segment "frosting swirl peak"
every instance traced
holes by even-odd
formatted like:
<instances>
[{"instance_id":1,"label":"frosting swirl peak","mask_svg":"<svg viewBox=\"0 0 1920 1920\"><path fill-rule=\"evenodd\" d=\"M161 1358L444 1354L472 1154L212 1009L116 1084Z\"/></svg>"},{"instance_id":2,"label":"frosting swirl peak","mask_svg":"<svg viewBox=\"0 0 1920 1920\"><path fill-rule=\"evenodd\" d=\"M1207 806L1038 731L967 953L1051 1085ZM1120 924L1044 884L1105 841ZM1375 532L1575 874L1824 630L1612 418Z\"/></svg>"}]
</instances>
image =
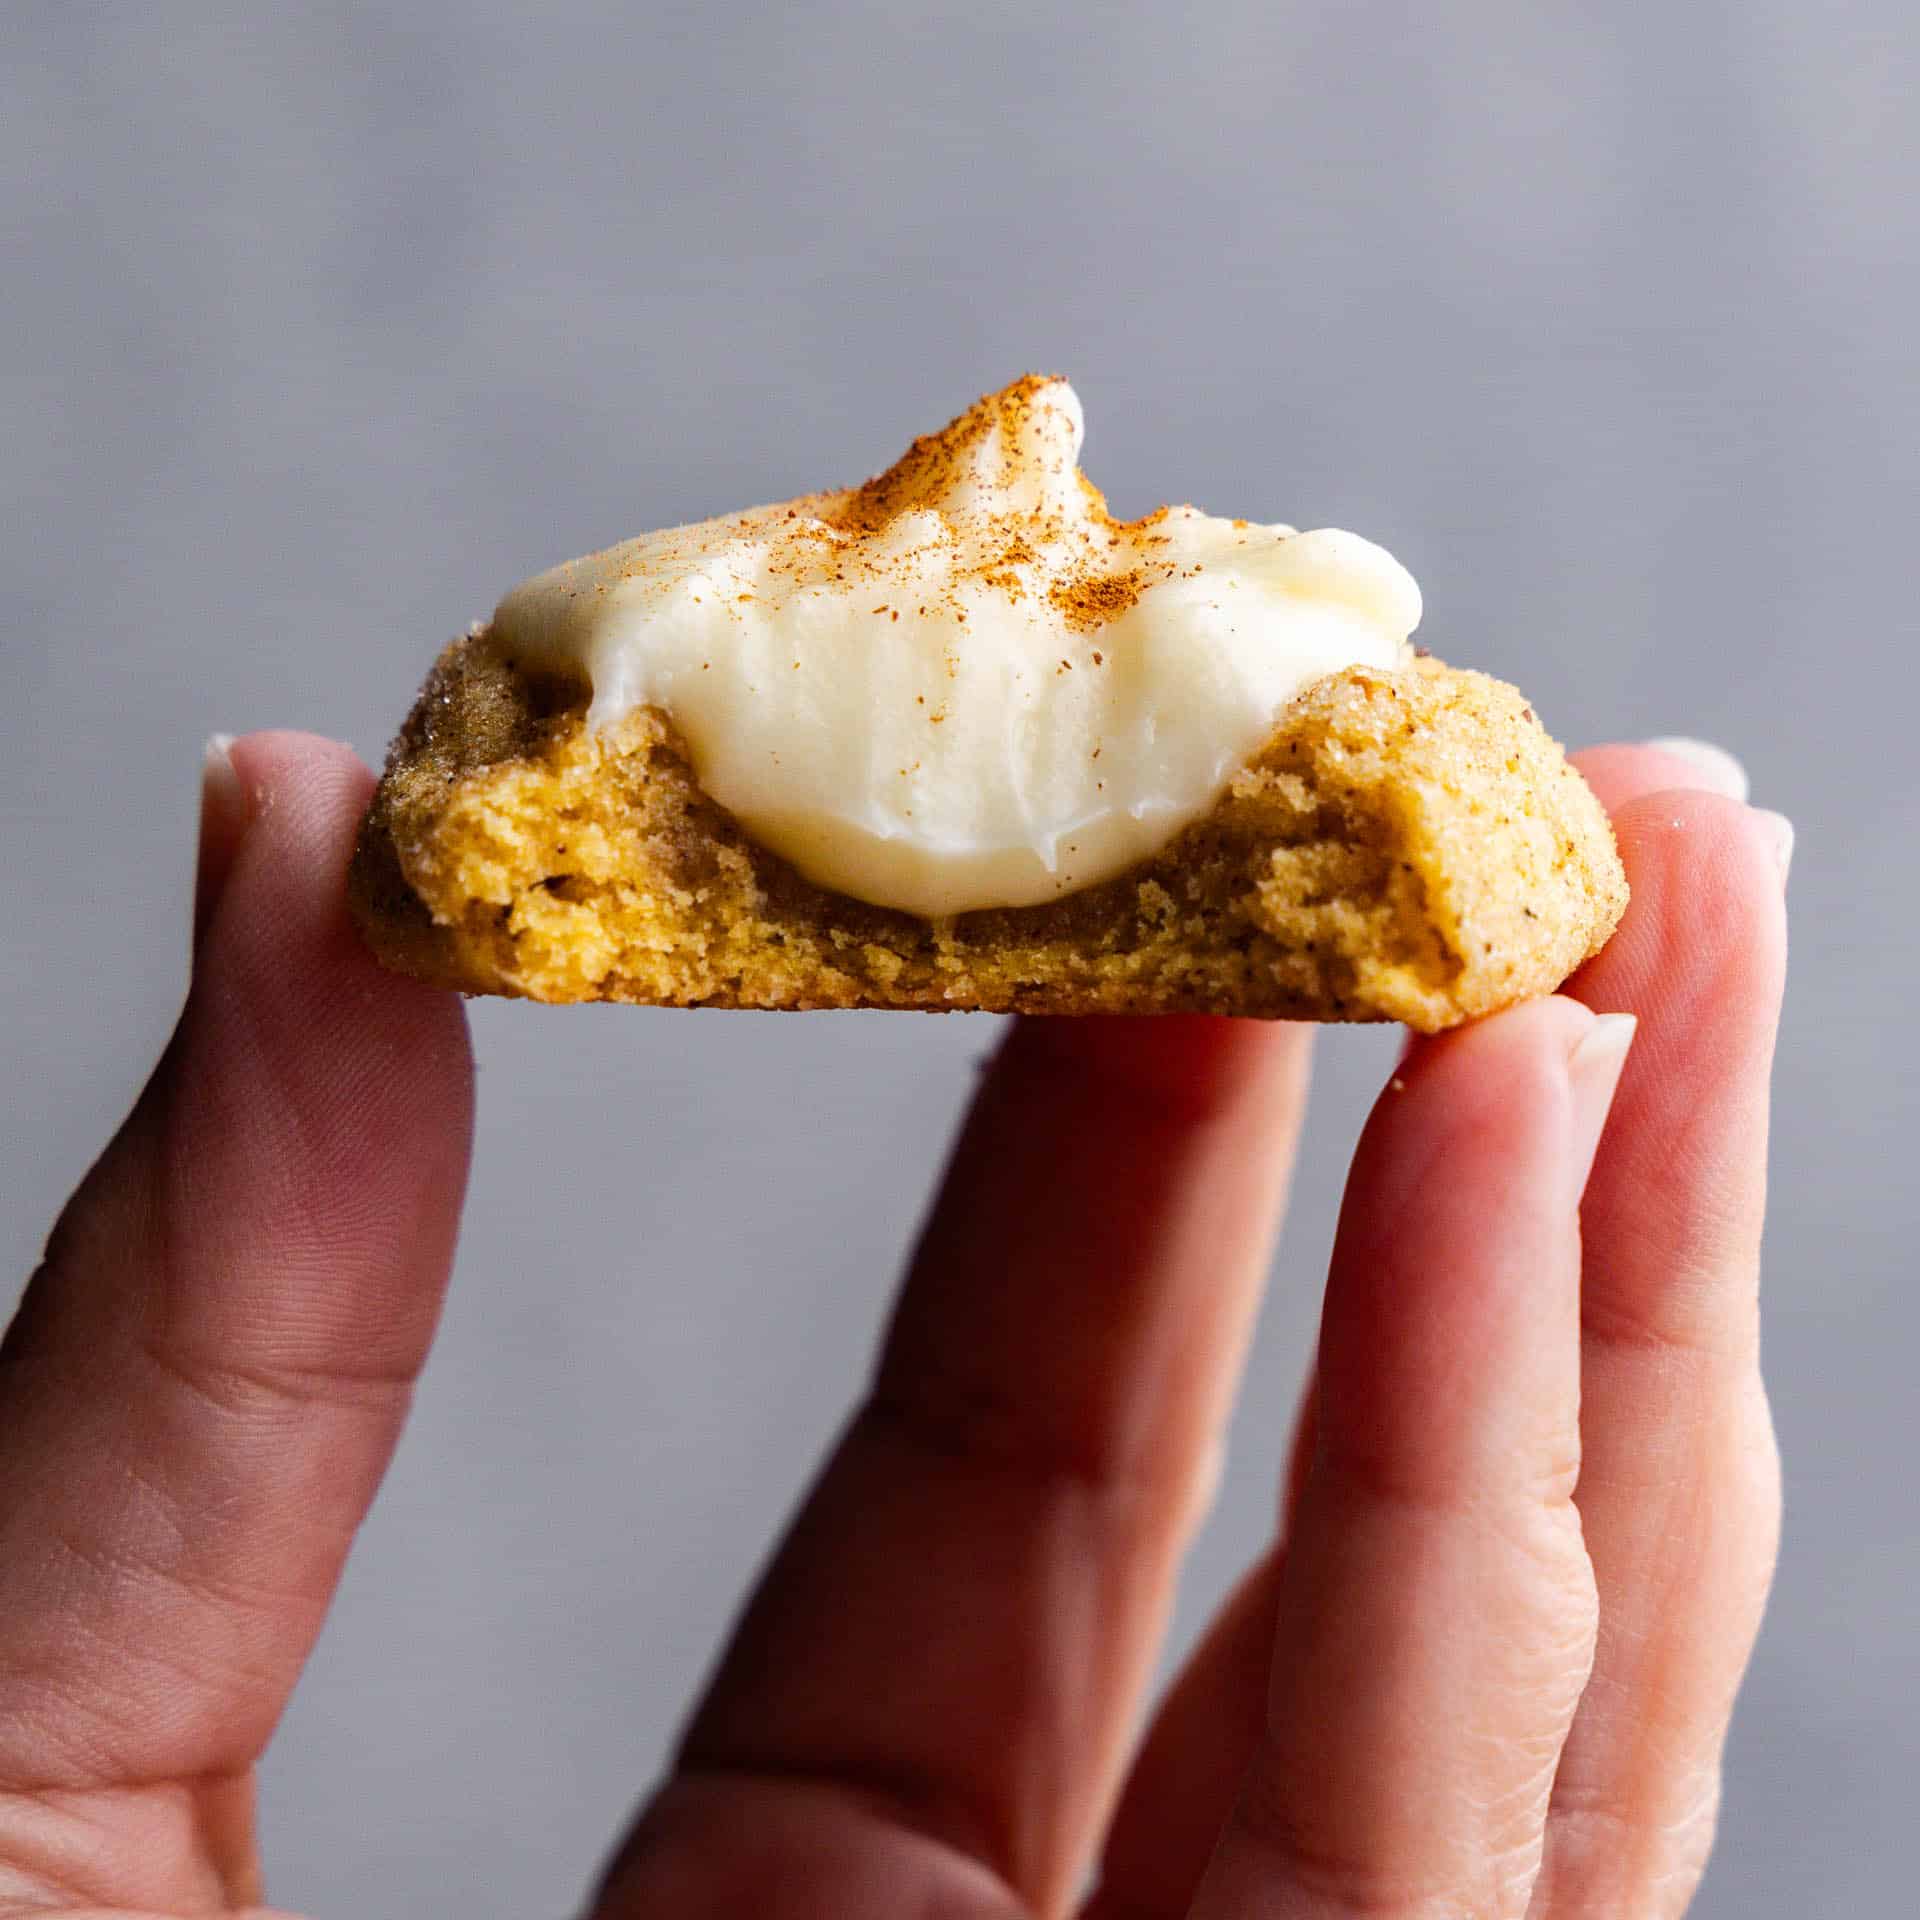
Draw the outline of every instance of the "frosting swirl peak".
<instances>
[{"instance_id":1,"label":"frosting swirl peak","mask_svg":"<svg viewBox=\"0 0 1920 1920\"><path fill-rule=\"evenodd\" d=\"M866 484L642 536L524 582L495 611L495 638L523 657L583 668L593 685L590 725L609 726L640 704L664 709L683 735L702 785L749 833L823 887L926 916L1041 902L1109 877L1153 853L1212 803L1272 730L1279 708L1314 679L1352 664L1399 665L1421 610L1416 584L1386 551L1353 534L1212 518L1187 505L1120 522L1078 467L1085 417L1067 381L1030 375L979 401Z\"/></svg>"}]
</instances>

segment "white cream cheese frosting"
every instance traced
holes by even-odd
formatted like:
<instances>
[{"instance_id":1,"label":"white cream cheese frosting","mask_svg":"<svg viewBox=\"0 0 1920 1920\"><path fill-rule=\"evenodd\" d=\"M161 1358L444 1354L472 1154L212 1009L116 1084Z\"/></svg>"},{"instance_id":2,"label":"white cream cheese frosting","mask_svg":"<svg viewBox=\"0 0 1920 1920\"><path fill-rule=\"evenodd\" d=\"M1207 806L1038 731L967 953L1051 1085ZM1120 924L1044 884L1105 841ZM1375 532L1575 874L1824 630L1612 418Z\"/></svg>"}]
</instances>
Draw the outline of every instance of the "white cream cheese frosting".
<instances>
[{"instance_id":1,"label":"white cream cheese frosting","mask_svg":"<svg viewBox=\"0 0 1920 1920\"><path fill-rule=\"evenodd\" d=\"M1066 381L1030 376L981 401L869 483L647 535L543 573L511 591L493 616L495 640L520 659L585 671L593 690L588 724L604 728L642 705L664 710L685 740L699 783L749 834L824 888L926 917L1044 902L1107 878L1152 855L1208 808L1272 732L1281 707L1316 679L1345 667L1401 665L1422 609L1416 582L1387 551L1354 534L1214 518L1185 505L1121 523L1078 469L1083 410Z\"/></svg>"}]
</instances>

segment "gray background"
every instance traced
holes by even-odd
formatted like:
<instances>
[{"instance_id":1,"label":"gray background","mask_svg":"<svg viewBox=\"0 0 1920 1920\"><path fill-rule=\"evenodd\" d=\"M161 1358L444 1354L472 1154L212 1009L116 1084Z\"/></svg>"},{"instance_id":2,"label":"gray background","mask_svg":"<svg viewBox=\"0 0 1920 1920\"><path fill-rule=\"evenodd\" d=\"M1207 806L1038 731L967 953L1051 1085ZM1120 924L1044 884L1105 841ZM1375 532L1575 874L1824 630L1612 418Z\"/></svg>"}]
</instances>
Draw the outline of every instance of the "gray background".
<instances>
[{"instance_id":1,"label":"gray background","mask_svg":"<svg viewBox=\"0 0 1920 1920\"><path fill-rule=\"evenodd\" d=\"M1902 999L1913 938L1916 387L1915 34L1900 3L955 6L129 7L12 2L0 31L0 650L0 825L11 905L0 927L0 1256L24 1274L59 1199L128 1101L178 1006L198 752L208 730L299 723L380 751L434 647L526 571L635 530L864 475L985 387L1032 365L1071 372L1088 403L1091 471L1129 511L1169 498L1378 536L1422 579L1434 645L1519 680L1568 738L1692 731L1732 744L1801 831L1770 1249L1770 1348L1790 1511L1780 1586L1734 1738L1723 1838L1702 1915L1890 1913L1910 1898L1920 1533L1912 1493L1916 1064ZM273 1894L331 1915L559 1912L652 1770L734 1598L851 1391L987 1022L543 1011L475 1007L484 1085L475 1196L451 1312L413 1427L264 1778ZM1218 1513L1199 1544L1179 1618L1184 1637L1260 1536L1343 1165L1389 1040L1336 1032L1323 1045L1318 1119Z\"/></svg>"}]
</instances>

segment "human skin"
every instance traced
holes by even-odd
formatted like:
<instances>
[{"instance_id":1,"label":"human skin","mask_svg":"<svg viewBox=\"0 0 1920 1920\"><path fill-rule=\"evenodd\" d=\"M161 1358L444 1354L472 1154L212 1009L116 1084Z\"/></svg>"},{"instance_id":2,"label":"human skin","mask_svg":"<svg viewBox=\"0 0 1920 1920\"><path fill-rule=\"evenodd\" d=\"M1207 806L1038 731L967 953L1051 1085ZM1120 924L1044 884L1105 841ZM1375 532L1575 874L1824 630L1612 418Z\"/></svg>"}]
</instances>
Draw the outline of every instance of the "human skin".
<instances>
[{"instance_id":1,"label":"human skin","mask_svg":"<svg viewBox=\"0 0 1920 1920\"><path fill-rule=\"evenodd\" d=\"M1686 1908L1711 1846L1724 1737L1775 1561L1780 1481L1757 1351L1768 1080L1784 966L1785 822L1742 805L1728 769L1652 748L1604 748L1581 763L1614 817L1634 900L1613 943L1559 995L1409 1046L1357 1149L1328 1280L1319 1350L1272 1536L1137 1742L1134 1733L1183 1550L1206 1506L1278 1222L1306 1093L1308 1029L1194 1018L1017 1022L983 1081L906 1279L872 1381L741 1620L716 1678L594 1896L593 1920L790 1920L1380 1916L1666 1916ZM473 1083L460 1002L378 969L347 925L340 880L372 778L343 747L270 733L215 754L202 823L193 983L179 1027L134 1112L63 1213L0 1354L0 1915L264 1915L252 1780L400 1433L443 1299L466 1172Z\"/></svg>"}]
</instances>

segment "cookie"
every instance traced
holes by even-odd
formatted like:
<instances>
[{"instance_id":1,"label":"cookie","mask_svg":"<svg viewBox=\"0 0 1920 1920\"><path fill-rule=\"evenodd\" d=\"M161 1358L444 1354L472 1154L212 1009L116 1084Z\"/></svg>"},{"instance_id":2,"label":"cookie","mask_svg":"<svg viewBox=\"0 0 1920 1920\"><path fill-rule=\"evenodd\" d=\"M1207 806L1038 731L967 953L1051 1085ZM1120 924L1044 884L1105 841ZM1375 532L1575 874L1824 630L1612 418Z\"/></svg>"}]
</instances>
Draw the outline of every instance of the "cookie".
<instances>
[{"instance_id":1,"label":"cookie","mask_svg":"<svg viewBox=\"0 0 1920 1920\"><path fill-rule=\"evenodd\" d=\"M1428 1033L1553 990L1605 942L1626 906L1627 885L1604 810L1516 689L1426 658L1398 668L1356 667L1322 676L1284 706L1270 736L1206 813L1129 870L1047 902L922 918L819 887L754 839L703 790L669 714L641 705L609 725L589 725L590 688L578 677L527 663L478 628L443 652L392 751L351 862L350 906L368 942L385 964L440 987L548 1001L776 1009L870 1008L1063 1014L1198 1012L1317 1021L1398 1021Z\"/></svg>"}]
</instances>

